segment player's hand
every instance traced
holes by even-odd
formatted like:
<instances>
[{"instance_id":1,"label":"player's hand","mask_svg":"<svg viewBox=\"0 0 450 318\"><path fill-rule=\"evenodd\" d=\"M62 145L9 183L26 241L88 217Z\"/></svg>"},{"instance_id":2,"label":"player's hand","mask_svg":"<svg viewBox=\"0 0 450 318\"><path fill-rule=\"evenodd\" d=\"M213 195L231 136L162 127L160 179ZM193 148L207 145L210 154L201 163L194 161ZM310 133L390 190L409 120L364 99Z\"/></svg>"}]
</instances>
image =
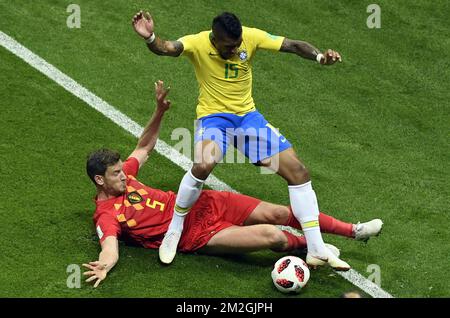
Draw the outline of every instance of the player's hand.
<instances>
[{"instance_id":1,"label":"player's hand","mask_svg":"<svg viewBox=\"0 0 450 318\"><path fill-rule=\"evenodd\" d=\"M152 18L149 12L143 12L142 10L137 13L136 13L132 19L132 24L134 29L139 35L145 39L147 39L153 34L154 30L154 23Z\"/></svg>"},{"instance_id":2,"label":"player's hand","mask_svg":"<svg viewBox=\"0 0 450 318\"><path fill-rule=\"evenodd\" d=\"M165 88L164 86L164 82L160 80L158 80L155 84L155 95L157 103L157 108L165 112L166 111L170 108L171 102L170 100L166 100L166 96L168 95L170 88L171 87Z\"/></svg>"},{"instance_id":3,"label":"player's hand","mask_svg":"<svg viewBox=\"0 0 450 318\"><path fill-rule=\"evenodd\" d=\"M89 276L86 280L86 282L90 282L95 281L94 286L94 288L97 288L101 281L102 281L106 278L107 274L106 265L102 264L101 265L99 261L94 261L96 262L91 262L88 264L82 264L82 265L90 270L83 273L83 275L88 276Z\"/></svg>"},{"instance_id":4,"label":"player's hand","mask_svg":"<svg viewBox=\"0 0 450 318\"><path fill-rule=\"evenodd\" d=\"M339 53L330 49L328 49L324 54L323 52L324 57L321 61L321 64L326 65L330 65L334 64L339 61L340 62L342 62L342 59Z\"/></svg>"}]
</instances>

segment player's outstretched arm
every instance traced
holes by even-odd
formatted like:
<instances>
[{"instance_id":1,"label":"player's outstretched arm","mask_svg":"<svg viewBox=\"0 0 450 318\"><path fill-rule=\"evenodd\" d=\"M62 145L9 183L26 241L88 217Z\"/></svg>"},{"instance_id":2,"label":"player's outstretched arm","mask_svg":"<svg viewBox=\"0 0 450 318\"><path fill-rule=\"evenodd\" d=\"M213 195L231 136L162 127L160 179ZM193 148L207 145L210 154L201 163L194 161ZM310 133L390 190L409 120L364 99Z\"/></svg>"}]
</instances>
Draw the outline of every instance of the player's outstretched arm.
<instances>
[{"instance_id":1,"label":"player's outstretched arm","mask_svg":"<svg viewBox=\"0 0 450 318\"><path fill-rule=\"evenodd\" d=\"M178 57L182 53L184 48L182 43L179 41L169 41L163 40L156 36L154 32L154 22L151 16L148 12L140 11L133 16L132 23L133 27L137 34L141 36L145 41L149 50L158 55Z\"/></svg>"},{"instance_id":2,"label":"player's outstretched arm","mask_svg":"<svg viewBox=\"0 0 450 318\"><path fill-rule=\"evenodd\" d=\"M147 161L149 153L153 150L156 144L159 134L161 123L165 112L169 109L171 104L170 100L166 99L170 89L170 87L166 88L165 89L163 81L159 80L155 83L155 88L156 108L151 118L145 127L143 132L139 139L138 143L134 151L128 156L138 159L140 168Z\"/></svg>"},{"instance_id":3,"label":"player's outstretched arm","mask_svg":"<svg viewBox=\"0 0 450 318\"><path fill-rule=\"evenodd\" d=\"M342 62L342 59L339 53L330 49L323 53L321 53L319 49L315 48L314 46L307 42L285 38L280 49L281 52L293 53L298 55L306 59L317 60L320 64L325 65L331 65L337 62L337 61Z\"/></svg>"},{"instance_id":4,"label":"player's outstretched arm","mask_svg":"<svg viewBox=\"0 0 450 318\"><path fill-rule=\"evenodd\" d=\"M118 242L117 238L113 236L108 236L103 242L101 246L102 250L99 255L99 260L94 262L90 262L82 265L90 270L85 272L82 275L89 276L86 280L86 282L90 282L94 281L94 287L96 288L106 277L108 272L114 267L117 262L119 257L119 253Z\"/></svg>"}]
</instances>

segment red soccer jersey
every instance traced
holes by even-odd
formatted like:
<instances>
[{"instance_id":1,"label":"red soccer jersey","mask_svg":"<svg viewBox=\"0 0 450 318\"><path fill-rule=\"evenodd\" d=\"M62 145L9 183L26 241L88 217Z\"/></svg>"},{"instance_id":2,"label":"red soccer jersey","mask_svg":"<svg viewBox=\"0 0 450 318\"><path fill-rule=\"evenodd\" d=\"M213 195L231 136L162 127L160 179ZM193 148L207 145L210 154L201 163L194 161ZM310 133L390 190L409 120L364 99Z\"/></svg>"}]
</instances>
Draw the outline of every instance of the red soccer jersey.
<instances>
[{"instance_id":1,"label":"red soccer jersey","mask_svg":"<svg viewBox=\"0 0 450 318\"><path fill-rule=\"evenodd\" d=\"M159 247L172 218L176 195L172 191L166 192L160 190L151 188L141 183L135 178L139 169L139 161L135 158L128 158L123 165L123 170L127 177L126 183L127 185L125 193L121 196L105 200L95 200L96 208L93 219L101 243L109 236L115 236L125 241L140 244L147 248L157 248Z\"/></svg>"}]
</instances>

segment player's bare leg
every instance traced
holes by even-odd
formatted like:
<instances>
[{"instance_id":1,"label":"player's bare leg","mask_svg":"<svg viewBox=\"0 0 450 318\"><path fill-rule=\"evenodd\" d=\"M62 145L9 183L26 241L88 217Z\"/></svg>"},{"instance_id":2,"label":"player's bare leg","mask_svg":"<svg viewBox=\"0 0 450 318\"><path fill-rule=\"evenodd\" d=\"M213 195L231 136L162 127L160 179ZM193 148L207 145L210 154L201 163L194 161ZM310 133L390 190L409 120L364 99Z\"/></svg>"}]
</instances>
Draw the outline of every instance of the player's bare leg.
<instances>
[{"instance_id":1,"label":"player's bare leg","mask_svg":"<svg viewBox=\"0 0 450 318\"><path fill-rule=\"evenodd\" d=\"M307 241L308 251L306 262L312 266L319 266L327 263L336 270L349 270L350 266L331 253L326 247L321 235L319 223L319 210L316 196L311 184L309 173L307 169L297 156L293 149L289 148L277 154L276 158L272 157L263 161L263 165L274 170L288 182L290 200L293 213L301 225Z\"/></svg>"},{"instance_id":2,"label":"player's bare leg","mask_svg":"<svg viewBox=\"0 0 450 318\"><path fill-rule=\"evenodd\" d=\"M259 225L243 226L231 226L219 232L212 237L205 247L201 248L199 252L210 254L226 254L247 253L265 249L282 250L287 248L288 242L287 238L280 229L273 225L265 224L257 224Z\"/></svg>"},{"instance_id":3,"label":"player's bare leg","mask_svg":"<svg viewBox=\"0 0 450 318\"><path fill-rule=\"evenodd\" d=\"M261 201L256 207L250 214L244 222L244 225L266 224L281 225L286 225L289 219L290 211L288 207L286 206L274 204L269 202Z\"/></svg>"},{"instance_id":4,"label":"player's bare leg","mask_svg":"<svg viewBox=\"0 0 450 318\"><path fill-rule=\"evenodd\" d=\"M320 211L319 218L320 231L323 233L329 233L362 241L366 241L372 237L379 235L382 229L383 222L379 219L374 219L368 222L355 224L342 221L335 218ZM290 207L262 201L252 212L244 222L244 225L267 224L272 224L290 227L301 230L300 224L293 215Z\"/></svg>"},{"instance_id":5,"label":"player's bare leg","mask_svg":"<svg viewBox=\"0 0 450 318\"><path fill-rule=\"evenodd\" d=\"M183 230L183 225L185 217L189 212L191 208L195 203L200 195L204 182L221 158L221 151L217 144L209 139L196 143L195 152L195 158L193 166L184 176L180 184L176 200L173 217L159 249L159 256L162 263L169 264L172 262L176 254L177 247Z\"/></svg>"},{"instance_id":6,"label":"player's bare leg","mask_svg":"<svg viewBox=\"0 0 450 318\"><path fill-rule=\"evenodd\" d=\"M297 235L284 231L273 225L267 224L259 224L248 226L232 226L222 230L212 237L206 246L197 251L205 254L216 255L246 253L267 249L270 249L276 252L286 252L296 250L301 250L306 248L306 241L302 235ZM326 244L328 249L335 255L339 255L339 249L330 244Z\"/></svg>"}]
</instances>

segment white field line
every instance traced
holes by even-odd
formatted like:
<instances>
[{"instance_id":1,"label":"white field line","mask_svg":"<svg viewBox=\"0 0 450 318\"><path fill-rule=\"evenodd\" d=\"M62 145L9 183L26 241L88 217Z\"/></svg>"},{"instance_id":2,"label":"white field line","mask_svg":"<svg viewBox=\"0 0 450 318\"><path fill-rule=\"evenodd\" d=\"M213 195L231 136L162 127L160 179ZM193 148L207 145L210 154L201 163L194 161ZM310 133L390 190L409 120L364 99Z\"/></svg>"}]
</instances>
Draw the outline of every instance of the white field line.
<instances>
[{"instance_id":1,"label":"white field line","mask_svg":"<svg viewBox=\"0 0 450 318\"><path fill-rule=\"evenodd\" d=\"M336 273L350 282L354 285L358 287L365 292L375 298L393 298L393 296L371 281L369 280L353 269L346 272L342 272L336 271Z\"/></svg>"},{"instance_id":2,"label":"white field line","mask_svg":"<svg viewBox=\"0 0 450 318\"><path fill-rule=\"evenodd\" d=\"M141 126L131 119L72 79L13 39L6 34L0 31L0 44L9 51L54 81L68 91L80 99L112 121L136 137L140 136L143 130ZM336 272L341 276L370 295L375 298L392 298L392 296L381 288L353 270L344 273ZM169 145L160 139L158 139L155 150L162 155L186 171L192 166L192 161L188 158L177 151ZM237 192L228 185L211 174L206 182L209 187L216 190Z\"/></svg>"}]
</instances>

